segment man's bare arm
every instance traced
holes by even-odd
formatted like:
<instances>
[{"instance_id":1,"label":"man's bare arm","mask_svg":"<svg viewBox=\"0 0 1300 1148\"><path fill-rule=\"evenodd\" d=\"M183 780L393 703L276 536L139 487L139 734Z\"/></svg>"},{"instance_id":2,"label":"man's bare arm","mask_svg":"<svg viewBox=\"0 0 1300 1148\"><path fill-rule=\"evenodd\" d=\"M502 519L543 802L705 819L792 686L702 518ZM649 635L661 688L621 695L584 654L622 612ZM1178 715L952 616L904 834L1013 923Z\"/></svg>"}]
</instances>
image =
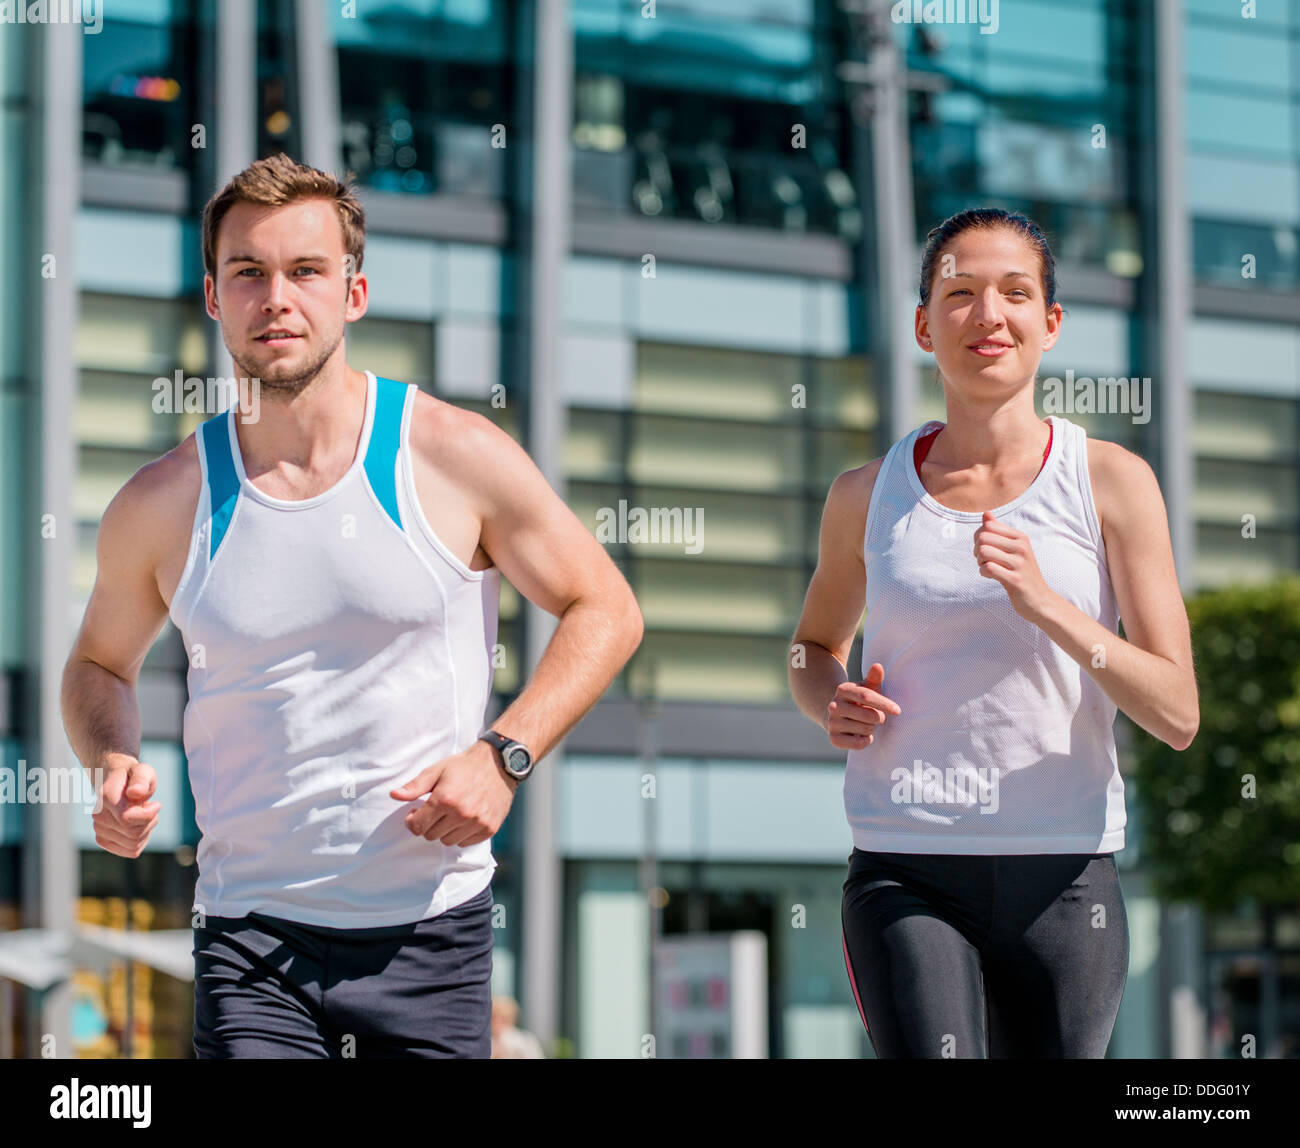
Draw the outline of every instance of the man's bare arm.
<instances>
[{"instance_id":1,"label":"man's bare arm","mask_svg":"<svg viewBox=\"0 0 1300 1148\"><path fill-rule=\"evenodd\" d=\"M176 462L160 460L143 468L117 493L102 517L97 540L97 572L95 585L62 677L61 700L63 720L72 749L91 775L103 798L103 809L94 816L97 842L105 849L123 856L139 856L157 820L158 802L147 802L157 785L152 769L139 761L141 730L136 685L142 664L168 613L155 577L161 525L173 511L165 503L186 492L175 488L165 496L160 488L168 481L178 483Z\"/></svg>"},{"instance_id":2,"label":"man's bare arm","mask_svg":"<svg viewBox=\"0 0 1300 1148\"><path fill-rule=\"evenodd\" d=\"M511 438L482 416L455 410L441 414L452 421L452 433L440 436L438 465L472 509L480 525L479 544L522 595L560 619L532 675L517 698L492 725L500 733L526 745L536 761L552 750L598 699L640 643L644 623L630 588L606 553L553 490L525 452ZM423 768L417 776L390 791L396 801L414 801L428 793L426 802L406 814L404 824L412 834L450 846L472 846L486 840L498 830L510 808L518 781L505 775L493 749L479 740L471 748Z\"/></svg>"},{"instance_id":3,"label":"man's bare arm","mask_svg":"<svg viewBox=\"0 0 1300 1148\"><path fill-rule=\"evenodd\" d=\"M593 705L640 645L644 622L632 591L608 554L552 489L524 450L488 420L476 415L462 442L465 461L474 460L475 492L483 524L481 543L501 572L523 596L559 618L559 622L529 682L493 725L503 734L527 745L537 760L551 750ZM481 465L484 458L493 459L491 467Z\"/></svg>"}]
</instances>

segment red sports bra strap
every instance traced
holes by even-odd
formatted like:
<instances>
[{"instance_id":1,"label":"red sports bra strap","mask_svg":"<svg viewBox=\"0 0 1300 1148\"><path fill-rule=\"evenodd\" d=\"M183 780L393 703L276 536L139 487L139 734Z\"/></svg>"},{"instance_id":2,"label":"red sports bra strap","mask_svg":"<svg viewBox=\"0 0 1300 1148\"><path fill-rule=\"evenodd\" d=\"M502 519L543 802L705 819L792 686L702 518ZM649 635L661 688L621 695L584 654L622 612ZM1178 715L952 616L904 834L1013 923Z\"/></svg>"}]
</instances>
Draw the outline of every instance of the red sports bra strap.
<instances>
[{"instance_id":1,"label":"red sports bra strap","mask_svg":"<svg viewBox=\"0 0 1300 1148\"><path fill-rule=\"evenodd\" d=\"M919 474L922 463L927 455L934 440L943 428L939 427L917 438L914 445L914 458L916 469ZM1049 439L1044 451L1042 464L1040 464L1040 471L1048 459L1053 439L1054 428L1049 422Z\"/></svg>"}]
</instances>

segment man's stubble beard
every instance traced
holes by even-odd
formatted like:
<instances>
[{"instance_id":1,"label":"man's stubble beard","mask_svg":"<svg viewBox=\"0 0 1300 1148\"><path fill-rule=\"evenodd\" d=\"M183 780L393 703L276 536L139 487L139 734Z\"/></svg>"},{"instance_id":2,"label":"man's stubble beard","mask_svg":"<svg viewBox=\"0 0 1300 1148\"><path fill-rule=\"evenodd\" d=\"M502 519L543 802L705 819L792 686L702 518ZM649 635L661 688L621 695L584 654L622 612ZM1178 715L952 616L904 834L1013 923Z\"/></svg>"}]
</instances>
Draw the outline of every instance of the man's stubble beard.
<instances>
[{"instance_id":1,"label":"man's stubble beard","mask_svg":"<svg viewBox=\"0 0 1300 1148\"><path fill-rule=\"evenodd\" d=\"M343 337L341 329L334 341L310 361L296 374L286 377L269 378L259 374L259 370L240 358L226 340L226 345L233 361L244 378L258 378L261 391L274 401L288 401L300 394L314 381L325 364L334 353Z\"/></svg>"}]
</instances>

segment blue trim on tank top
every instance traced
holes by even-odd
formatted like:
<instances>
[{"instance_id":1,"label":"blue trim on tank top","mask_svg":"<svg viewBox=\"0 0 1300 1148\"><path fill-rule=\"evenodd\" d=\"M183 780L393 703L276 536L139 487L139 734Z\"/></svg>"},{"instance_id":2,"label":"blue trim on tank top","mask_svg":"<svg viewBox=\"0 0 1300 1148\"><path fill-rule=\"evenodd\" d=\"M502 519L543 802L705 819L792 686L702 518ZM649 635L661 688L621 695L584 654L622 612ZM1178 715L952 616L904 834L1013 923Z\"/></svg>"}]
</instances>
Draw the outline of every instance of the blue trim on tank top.
<instances>
[{"instance_id":1,"label":"blue trim on tank top","mask_svg":"<svg viewBox=\"0 0 1300 1148\"><path fill-rule=\"evenodd\" d=\"M377 376L376 405L364 466L368 480L380 504L399 529L403 529L397 500L396 463L400 440L402 418L408 384Z\"/></svg>"},{"instance_id":2,"label":"blue trim on tank top","mask_svg":"<svg viewBox=\"0 0 1300 1148\"><path fill-rule=\"evenodd\" d=\"M226 412L204 421L198 428L206 458L211 527L209 537L209 561L214 556L228 528L238 498L240 486L232 455L229 437L230 413Z\"/></svg>"}]
</instances>

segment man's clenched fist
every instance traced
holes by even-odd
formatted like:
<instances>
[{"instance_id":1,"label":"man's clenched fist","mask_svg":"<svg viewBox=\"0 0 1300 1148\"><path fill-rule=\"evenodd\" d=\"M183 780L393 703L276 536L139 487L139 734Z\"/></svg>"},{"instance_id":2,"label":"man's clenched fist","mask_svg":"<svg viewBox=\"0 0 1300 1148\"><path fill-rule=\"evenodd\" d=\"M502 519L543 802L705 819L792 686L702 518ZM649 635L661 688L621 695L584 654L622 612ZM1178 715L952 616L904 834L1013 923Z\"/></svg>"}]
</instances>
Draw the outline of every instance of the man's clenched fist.
<instances>
[{"instance_id":1,"label":"man's clenched fist","mask_svg":"<svg viewBox=\"0 0 1300 1148\"><path fill-rule=\"evenodd\" d=\"M129 858L139 857L159 819L160 802L150 800L156 788L157 778L151 766L137 761L109 769L100 789L99 809L92 816L97 844L110 853Z\"/></svg>"}]
</instances>

